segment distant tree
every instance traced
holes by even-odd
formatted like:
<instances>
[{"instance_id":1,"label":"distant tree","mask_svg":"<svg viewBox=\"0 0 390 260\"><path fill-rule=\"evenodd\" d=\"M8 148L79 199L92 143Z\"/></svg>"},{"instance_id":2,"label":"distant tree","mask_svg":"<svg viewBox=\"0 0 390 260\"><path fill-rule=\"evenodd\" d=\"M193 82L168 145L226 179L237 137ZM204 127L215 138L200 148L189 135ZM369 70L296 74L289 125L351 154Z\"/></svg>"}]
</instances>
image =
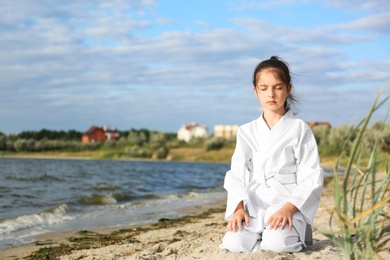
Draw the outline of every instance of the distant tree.
<instances>
[{"instance_id":1,"label":"distant tree","mask_svg":"<svg viewBox=\"0 0 390 260\"><path fill-rule=\"evenodd\" d=\"M386 152L390 152L390 124L386 124L382 121L375 121L368 130L364 132L364 135L361 144L362 148L368 150L372 150L375 144L377 145L377 148L381 150Z\"/></svg>"},{"instance_id":2,"label":"distant tree","mask_svg":"<svg viewBox=\"0 0 390 260\"><path fill-rule=\"evenodd\" d=\"M318 145L319 154L323 156L334 155L339 154L342 150L345 145L347 151L349 149L351 144L354 139L353 125L343 125L339 127L335 128L330 128L324 125L319 125L312 128L313 133Z\"/></svg>"},{"instance_id":3,"label":"distant tree","mask_svg":"<svg viewBox=\"0 0 390 260\"><path fill-rule=\"evenodd\" d=\"M81 132L74 130L70 130L66 132L65 137L66 140L79 140L81 139L83 134Z\"/></svg>"},{"instance_id":4,"label":"distant tree","mask_svg":"<svg viewBox=\"0 0 390 260\"><path fill-rule=\"evenodd\" d=\"M7 139L6 136L2 135L0 135L0 151L5 151L7 150L7 146L6 143Z\"/></svg>"},{"instance_id":5,"label":"distant tree","mask_svg":"<svg viewBox=\"0 0 390 260\"><path fill-rule=\"evenodd\" d=\"M128 155L128 156L136 158L151 158L152 154L152 153L150 150L143 147L137 146L126 147L125 151Z\"/></svg>"},{"instance_id":6,"label":"distant tree","mask_svg":"<svg viewBox=\"0 0 390 260\"><path fill-rule=\"evenodd\" d=\"M151 134L150 132L150 137L149 142L151 146L156 148L160 147L165 146L168 140L168 136L165 133L161 132L152 132Z\"/></svg>"},{"instance_id":7,"label":"distant tree","mask_svg":"<svg viewBox=\"0 0 390 260\"><path fill-rule=\"evenodd\" d=\"M14 147L15 151L20 152L25 152L34 151L35 143L36 142L32 139L19 139L14 143Z\"/></svg>"},{"instance_id":8,"label":"distant tree","mask_svg":"<svg viewBox=\"0 0 390 260\"><path fill-rule=\"evenodd\" d=\"M148 143L149 139L149 132L143 131L132 130L129 132L128 141L128 142L134 145L136 145L141 146L147 143Z\"/></svg>"},{"instance_id":9,"label":"distant tree","mask_svg":"<svg viewBox=\"0 0 390 260\"><path fill-rule=\"evenodd\" d=\"M325 146L328 145L328 138L330 130L330 129L328 126L324 125L317 125L312 128L312 131L316 140L317 144L317 145L321 145Z\"/></svg>"},{"instance_id":10,"label":"distant tree","mask_svg":"<svg viewBox=\"0 0 390 260\"><path fill-rule=\"evenodd\" d=\"M103 147L106 148L112 148L116 146L117 144L117 142L113 140L107 140L103 143Z\"/></svg>"},{"instance_id":11,"label":"distant tree","mask_svg":"<svg viewBox=\"0 0 390 260\"><path fill-rule=\"evenodd\" d=\"M167 147L163 146L162 146L158 148L156 152L156 155L157 159L165 159L169 153L169 149Z\"/></svg>"},{"instance_id":12,"label":"distant tree","mask_svg":"<svg viewBox=\"0 0 390 260\"><path fill-rule=\"evenodd\" d=\"M74 140L80 140L82 136L82 133L74 130L64 131L59 131L43 129L39 131L24 131L17 135L18 138L23 139L44 140L42 139L55 140L69 140L67 141Z\"/></svg>"},{"instance_id":13,"label":"distant tree","mask_svg":"<svg viewBox=\"0 0 390 260\"><path fill-rule=\"evenodd\" d=\"M206 151L214 150L218 150L222 148L223 148L224 144L224 140L221 138L217 137L214 137L207 139L204 144Z\"/></svg>"},{"instance_id":14,"label":"distant tree","mask_svg":"<svg viewBox=\"0 0 390 260\"><path fill-rule=\"evenodd\" d=\"M390 153L390 124L387 124L384 128L382 132L381 143L381 149L386 152Z\"/></svg>"},{"instance_id":15,"label":"distant tree","mask_svg":"<svg viewBox=\"0 0 390 260\"><path fill-rule=\"evenodd\" d=\"M175 141L179 140L177 138L177 133L165 133L166 136L168 141Z\"/></svg>"}]
</instances>

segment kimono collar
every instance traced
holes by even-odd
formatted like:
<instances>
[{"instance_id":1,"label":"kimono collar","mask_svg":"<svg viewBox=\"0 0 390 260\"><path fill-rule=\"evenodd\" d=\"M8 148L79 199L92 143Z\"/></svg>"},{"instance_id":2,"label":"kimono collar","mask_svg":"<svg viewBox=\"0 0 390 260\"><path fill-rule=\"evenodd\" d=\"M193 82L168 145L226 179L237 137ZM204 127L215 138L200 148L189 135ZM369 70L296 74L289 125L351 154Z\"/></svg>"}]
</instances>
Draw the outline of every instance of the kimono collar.
<instances>
[{"instance_id":1,"label":"kimono collar","mask_svg":"<svg viewBox=\"0 0 390 260\"><path fill-rule=\"evenodd\" d=\"M263 116L264 112L263 111L259 119L260 121L260 127L264 130L268 130L265 132L268 132L276 134L283 132L293 121L295 117L294 116L293 112L290 108L290 110L286 112L280 120L274 125L272 129L270 129L265 121Z\"/></svg>"}]
</instances>

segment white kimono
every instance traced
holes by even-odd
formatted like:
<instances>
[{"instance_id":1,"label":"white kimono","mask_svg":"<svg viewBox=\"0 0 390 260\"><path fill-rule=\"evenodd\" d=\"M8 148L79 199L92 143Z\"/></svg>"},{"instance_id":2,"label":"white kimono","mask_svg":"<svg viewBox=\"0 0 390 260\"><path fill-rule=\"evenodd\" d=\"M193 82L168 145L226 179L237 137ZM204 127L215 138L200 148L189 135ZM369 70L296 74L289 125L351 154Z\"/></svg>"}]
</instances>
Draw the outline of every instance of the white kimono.
<instances>
[{"instance_id":1,"label":"white kimono","mask_svg":"<svg viewBox=\"0 0 390 260\"><path fill-rule=\"evenodd\" d=\"M250 226L245 228L250 231L260 233L265 229L265 225L271 215L282 207L288 201L299 209L293 216L293 220L298 220L304 224L295 227L299 234L304 237L306 223L312 224L315 214L317 210L322 192L324 174L319 162L319 158L316 141L308 125L302 120L295 118L291 110L283 116L270 131L262 116L255 120L239 127L237 134L236 146L231 163L231 169L226 173L224 187L228 191L227 207L225 217L227 221L231 219L238 204L243 201L245 208L251 219Z\"/></svg>"}]
</instances>

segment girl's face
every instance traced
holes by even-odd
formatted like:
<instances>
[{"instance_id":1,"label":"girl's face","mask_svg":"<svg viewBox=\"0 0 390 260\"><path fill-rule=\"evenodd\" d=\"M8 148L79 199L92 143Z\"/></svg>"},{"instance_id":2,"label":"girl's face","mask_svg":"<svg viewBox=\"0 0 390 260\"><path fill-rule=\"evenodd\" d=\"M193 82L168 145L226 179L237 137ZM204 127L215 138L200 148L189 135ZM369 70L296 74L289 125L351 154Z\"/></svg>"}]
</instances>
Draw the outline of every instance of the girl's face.
<instances>
[{"instance_id":1,"label":"girl's face","mask_svg":"<svg viewBox=\"0 0 390 260\"><path fill-rule=\"evenodd\" d=\"M291 89L291 85L286 85L283 81L278 78L276 73L270 69L266 69L259 72L257 78L257 84L254 90L256 95L264 110L265 111L271 111L275 113L283 114L286 112L284 105L286 100L290 93Z\"/></svg>"}]
</instances>

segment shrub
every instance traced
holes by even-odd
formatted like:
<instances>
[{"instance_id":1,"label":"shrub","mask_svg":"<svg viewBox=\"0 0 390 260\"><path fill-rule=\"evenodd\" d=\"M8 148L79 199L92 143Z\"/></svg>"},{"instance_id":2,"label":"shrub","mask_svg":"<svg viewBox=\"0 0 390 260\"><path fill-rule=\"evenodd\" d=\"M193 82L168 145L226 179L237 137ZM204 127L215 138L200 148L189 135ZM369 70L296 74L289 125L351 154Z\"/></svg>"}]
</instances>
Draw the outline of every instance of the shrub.
<instances>
[{"instance_id":1,"label":"shrub","mask_svg":"<svg viewBox=\"0 0 390 260\"><path fill-rule=\"evenodd\" d=\"M165 159L169 153L169 149L167 147L163 146L161 146L161 147L157 149L156 154L157 159Z\"/></svg>"},{"instance_id":2,"label":"shrub","mask_svg":"<svg viewBox=\"0 0 390 260\"><path fill-rule=\"evenodd\" d=\"M207 140L206 140L204 144L206 151L214 150L218 150L222 148L223 148L224 144L224 140L218 137L213 137Z\"/></svg>"},{"instance_id":3,"label":"shrub","mask_svg":"<svg viewBox=\"0 0 390 260\"><path fill-rule=\"evenodd\" d=\"M148 137L148 136L145 132L141 131L130 131L130 132L128 136L128 143L136 145L141 146L149 142Z\"/></svg>"},{"instance_id":4,"label":"shrub","mask_svg":"<svg viewBox=\"0 0 390 260\"><path fill-rule=\"evenodd\" d=\"M149 150L143 147L136 146L126 147L125 152L126 152L128 156L136 158L151 158L152 154L153 153Z\"/></svg>"},{"instance_id":5,"label":"shrub","mask_svg":"<svg viewBox=\"0 0 390 260\"><path fill-rule=\"evenodd\" d=\"M168 138L167 134L166 134L162 132L154 132L150 134L150 138L149 142L151 146L156 148L159 147L161 148L162 147L167 143Z\"/></svg>"}]
</instances>

